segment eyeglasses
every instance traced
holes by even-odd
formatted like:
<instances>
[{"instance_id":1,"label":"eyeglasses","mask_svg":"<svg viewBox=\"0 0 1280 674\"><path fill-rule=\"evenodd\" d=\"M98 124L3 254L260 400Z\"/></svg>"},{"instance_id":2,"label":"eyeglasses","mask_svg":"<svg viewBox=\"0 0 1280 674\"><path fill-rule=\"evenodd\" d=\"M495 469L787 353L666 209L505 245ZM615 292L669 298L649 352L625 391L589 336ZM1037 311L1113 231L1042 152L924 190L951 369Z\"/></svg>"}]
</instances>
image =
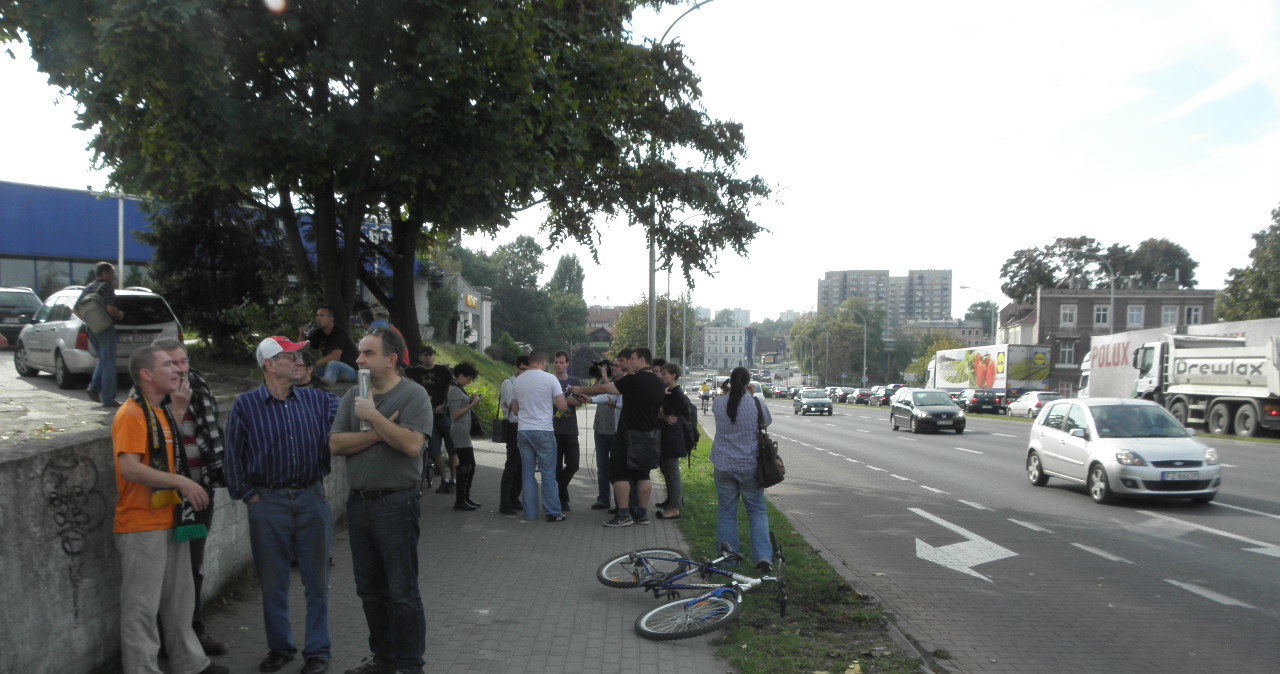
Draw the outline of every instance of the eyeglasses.
<instances>
[{"instance_id":1,"label":"eyeglasses","mask_svg":"<svg viewBox=\"0 0 1280 674\"><path fill-rule=\"evenodd\" d=\"M276 359L286 359L292 362L297 362L301 361L302 357L301 355L295 352L289 352L287 353L282 353L277 355Z\"/></svg>"}]
</instances>

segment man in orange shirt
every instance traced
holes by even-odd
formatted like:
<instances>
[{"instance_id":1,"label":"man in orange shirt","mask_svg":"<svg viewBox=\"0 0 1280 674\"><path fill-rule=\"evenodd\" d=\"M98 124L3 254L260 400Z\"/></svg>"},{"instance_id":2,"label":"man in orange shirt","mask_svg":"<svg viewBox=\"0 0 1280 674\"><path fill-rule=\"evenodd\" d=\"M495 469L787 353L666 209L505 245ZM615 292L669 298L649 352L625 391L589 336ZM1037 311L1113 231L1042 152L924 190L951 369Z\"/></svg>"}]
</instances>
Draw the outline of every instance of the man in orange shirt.
<instances>
[{"instance_id":1,"label":"man in orange shirt","mask_svg":"<svg viewBox=\"0 0 1280 674\"><path fill-rule=\"evenodd\" d=\"M179 369L170 355L155 346L137 348L128 362L135 388L115 416L112 428L118 498L113 530L121 561L121 645L124 674L161 674L157 662L160 646L157 617L161 617L172 674L227 674L227 668L209 662L190 624L195 600L188 541L206 534L193 512L209 506L209 496L199 484L187 477L182 453L175 454L174 415L183 416L185 407L168 412L163 403L181 384Z\"/></svg>"}]
</instances>

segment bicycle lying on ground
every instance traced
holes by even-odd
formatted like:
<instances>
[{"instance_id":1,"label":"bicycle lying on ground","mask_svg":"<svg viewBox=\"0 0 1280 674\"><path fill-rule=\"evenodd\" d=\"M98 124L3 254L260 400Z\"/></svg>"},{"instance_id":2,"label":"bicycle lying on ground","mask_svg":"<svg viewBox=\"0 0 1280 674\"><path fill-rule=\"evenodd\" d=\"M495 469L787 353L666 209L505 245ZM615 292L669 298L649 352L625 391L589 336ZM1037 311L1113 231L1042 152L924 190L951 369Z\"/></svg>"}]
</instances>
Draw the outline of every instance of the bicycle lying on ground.
<instances>
[{"instance_id":1,"label":"bicycle lying on ground","mask_svg":"<svg viewBox=\"0 0 1280 674\"><path fill-rule=\"evenodd\" d=\"M785 560L779 544L771 531L772 568L759 578L742 575L719 565L741 562L742 557L724 545L719 558L700 562L689 558L682 550L670 548L648 548L625 553L603 563L597 570L597 579L606 586L617 588L641 588L653 592L655 598L671 600L642 614L636 621L635 629L641 636L655 640L677 640L701 635L728 626L738 617L743 594L767 582L776 583L780 616L785 616L787 603L786 585L782 575ZM680 598L680 591L695 591L701 593L691 598Z\"/></svg>"}]
</instances>

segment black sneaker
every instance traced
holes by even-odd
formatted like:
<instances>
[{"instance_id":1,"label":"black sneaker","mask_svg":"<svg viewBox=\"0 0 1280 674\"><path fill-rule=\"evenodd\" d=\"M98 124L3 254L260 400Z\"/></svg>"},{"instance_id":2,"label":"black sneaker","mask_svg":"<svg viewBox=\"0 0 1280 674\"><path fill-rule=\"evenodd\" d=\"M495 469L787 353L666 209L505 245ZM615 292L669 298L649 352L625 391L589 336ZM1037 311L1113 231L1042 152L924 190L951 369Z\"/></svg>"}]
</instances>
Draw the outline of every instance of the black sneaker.
<instances>
[{"instance_id":1,"label":"black sneaker","mask_svg":"<svg viewBox=\"0 0 1280 674\"><path fill-rule=\"evenodd\" d=\"M651 520L647 514L644 515L636 516L633 518L636 523L642 525L651 525Z\"/></svg>"},{"instance_id":2,"label":"black sneaker","mask_svg":"<svg viewBox=\"0 0 1280 674\"><path fill-rule=\"evenodd\" d=\"M454 484L451 482L444 482L442 481L441 485L436 489L436 493L447 494L454 493Z\"/></svg>"},{"instance_id":3,"label":"black sneaker","mask_svg":"<svg viewBox=\"0 0 1280 674\"><path fill-rule=\"evenodd\" d=\"M358 667L346 670L344 674L395 674L396 670L394 663L379 660L372 656L367 656Z\"/></svg>"},{"instance_id":4,"label":"black sneaker","mask_svg":"<svg viewBox=\"0 0 1280 674\"><path fill-rule=\"evenodd\" d=\"M591 505L591 509L596 510L601 510L609 508L609 504L600 502L596 502Z\"/></svg>"},{"instance_id":5,"label":"black sneaker","mask_svg":"<svg viewBox=\"0 0 1280 674\"><path fill-rule=\"evenodd\" d=\"M762 559L761 561L757 562L756 567L757 572L762 576L771 574L773 570L771 563Z\"/></svg>"},{"instance_id":6,"label":"black sneaker","mask_svg":"<svg viewBox=\"0 0 1280 674\"><path fill-rule=\"evenodd\" d=\"M547 522L561 522L566 520L568 518L562 514L548 514L545 518Z\"/></svg>"},{"instance_id":7,"label":"black sneaker","mask_svg":"<svg viewBox=\"0 0 1280 674\"><path fill-rule=\"evenodd\" d=\"M635 522L629 514L622 514L620 513L610 520L604 523L604 527L624 527L631 526Z\"/></svg>"}]
</instances>

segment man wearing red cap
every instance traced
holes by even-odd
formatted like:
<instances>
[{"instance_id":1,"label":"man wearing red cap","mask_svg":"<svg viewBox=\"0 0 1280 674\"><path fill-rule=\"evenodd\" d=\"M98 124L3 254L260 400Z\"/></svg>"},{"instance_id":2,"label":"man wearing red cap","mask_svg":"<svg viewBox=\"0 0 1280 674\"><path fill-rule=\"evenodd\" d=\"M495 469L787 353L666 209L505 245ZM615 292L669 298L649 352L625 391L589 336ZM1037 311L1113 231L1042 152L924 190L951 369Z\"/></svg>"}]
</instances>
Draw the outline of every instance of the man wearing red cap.
<instances>
[{"instance_id":1,"label":"man wearing red cap","mask_svg":"<svg viewBox=\"0 0 1280 674\"><path fill-rule=\"evenodd\" d=\"M305 662L302 674L321 674L327 670L331 655L327 605L327 575L334 521L324 490L323 478L331 471L327 437L338 408L339 398L321 390L293 386L303 375L301 352L308 342L295 343L278 336L262 340L255 353L265 379L263 386L236 398L226 425L224 466L230 495L247 503L251 548L262 591L264 621L269 652L259 666L259 672L274 672L293 659L298 651L291 634L288 602L291 561L296 560L306 596L306 638L302 652Z\"/></svg>"}]
</instances>

